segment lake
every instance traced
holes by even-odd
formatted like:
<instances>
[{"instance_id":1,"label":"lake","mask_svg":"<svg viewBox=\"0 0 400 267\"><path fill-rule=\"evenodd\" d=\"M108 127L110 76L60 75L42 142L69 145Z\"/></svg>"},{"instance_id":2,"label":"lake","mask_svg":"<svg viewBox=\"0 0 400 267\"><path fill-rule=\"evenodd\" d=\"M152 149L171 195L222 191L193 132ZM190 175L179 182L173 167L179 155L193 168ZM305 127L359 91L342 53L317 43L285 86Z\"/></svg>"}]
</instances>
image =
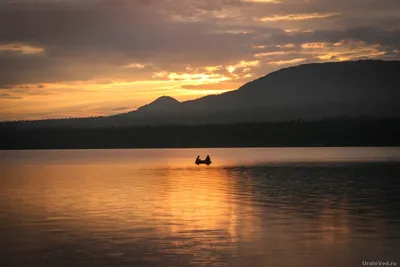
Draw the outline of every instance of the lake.
<instances>
[{"instance_id":1,"label":"lake","mask_svg":"<svg viewBox=\"0 0 400 267\"><path fill-rule=\"evenodd\" d=\"M177 149L0 151L0 266L54 267L107 266L163 267L168 266L275 266L363 266L363 262L382 262L400 265L400 148L239 148L235 149ZM210 166L198 166L193 163L199 154L203 159L209 153L213 162Z\"/></svg>"}]
</instances>

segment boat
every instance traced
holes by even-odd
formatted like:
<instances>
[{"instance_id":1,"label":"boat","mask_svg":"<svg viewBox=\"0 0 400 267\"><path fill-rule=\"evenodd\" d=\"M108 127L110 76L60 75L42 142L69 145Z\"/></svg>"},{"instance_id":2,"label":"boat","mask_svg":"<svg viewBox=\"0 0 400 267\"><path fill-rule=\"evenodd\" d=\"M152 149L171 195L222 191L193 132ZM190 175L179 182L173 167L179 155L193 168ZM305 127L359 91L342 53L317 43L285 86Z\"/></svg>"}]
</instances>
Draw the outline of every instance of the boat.
<instances>
[{"instance_id":1,"label":"boat","mask_svg":"<svg viewBox=\"0 0 400 267\"><path fill-rule=\"evenodd\" d=\"M195 164L199 165L202 164L210 165L212 163L211 160L206 161L208 160L199 160L201 159L197 160L196 159Z\"/></svg>"},{"instance_id":2,"label":"boat","mask_svg":"<svg viewBox=\"0 0 400 267\"><path fill-rule=\"evenodd\" d=\"M199 165L201 164L210 165L212 163L210 159L206 159L202 160L198 158L197 158L195 162L195 164Z\"/></svg>"}]
</instances>

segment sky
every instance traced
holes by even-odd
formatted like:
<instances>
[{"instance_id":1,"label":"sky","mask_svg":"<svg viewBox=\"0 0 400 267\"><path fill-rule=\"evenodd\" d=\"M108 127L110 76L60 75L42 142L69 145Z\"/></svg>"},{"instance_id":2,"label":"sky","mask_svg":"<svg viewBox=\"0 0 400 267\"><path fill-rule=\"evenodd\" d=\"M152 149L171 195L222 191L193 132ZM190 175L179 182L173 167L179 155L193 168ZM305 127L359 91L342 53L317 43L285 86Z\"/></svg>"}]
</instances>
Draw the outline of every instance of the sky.
<instances>
[{"instance_id":1,"label":"sky","mask_svg":"<svg viewBox=\"0 0 400 267\"><path fill-rule=\"evenodd\" d=\"M0 0L0 120L14 120L94 116L103 116L131 111L164 95L183 101L211 94L217 94L236 89L245 83L279 69L305 63L368 59L400 60L400 0L394 0L129 0Z\"/></svg>"}]
</instances>

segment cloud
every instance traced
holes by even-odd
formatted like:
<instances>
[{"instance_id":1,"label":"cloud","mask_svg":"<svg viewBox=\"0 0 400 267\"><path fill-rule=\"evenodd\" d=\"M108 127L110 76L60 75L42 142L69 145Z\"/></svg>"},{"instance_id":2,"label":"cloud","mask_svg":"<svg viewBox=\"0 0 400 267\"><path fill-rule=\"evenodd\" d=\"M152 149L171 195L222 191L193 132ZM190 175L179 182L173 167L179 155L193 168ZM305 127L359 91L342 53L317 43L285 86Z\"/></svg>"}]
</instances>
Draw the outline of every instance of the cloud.
<instances>
[{"instance_id":1,"label":"cloud","mask_svg":"<svg viewBox=\"0 0 400 267\"><path fill-rule=\"evenodd\" d=\"M19 53L28 55L33 54L40 54L44 53L44 48L36 47L28 45L20 44L0 44L0 52L17 52Z\"/></svg>"},{"instance_id":2,"label":"cloud","mask_svg":"<svg viewBox=\"0 0 400 267\"><path fill-rule=\"evenodd\" d=\"M283 51L272 51L268 52L264 52L255 54L256 57L261 57L278 56L283 56L287 54L287 52Z\"/></svg>"},{"instance_id":3,"label":"cloud","mask_svg":"<svg viewBox=\"0 0 400 267\"><path fill-rule=\"evenodd\" d=\"M159 93L168 93L175 97L196 97L212 91L230 87L235 88L248 81L285 66L310 62L333 61L374 58L387 59L400 59L400 15L400 0L367 1L363 0L317 0L309 1L287 0L145 0L132 1L124 0L78 1L62 0L58 1L0 0L0 87L6 94L19 95L22 99L7 99L3 101L13 101L16 115L20 109L32 112L47 107L50 115L56 106L64 106L68 102L71 109L78 109L72 103L83 95L87 104L93 104L90 100L95 97L115 101L115 106L108 104L106 110L131 105L120 102L130 100L136 107L151 101ZM41 106L34 101L42 101ZM15 94L9 90L18 90ZM65 112L64 108L56 112Z\"/></svg>"},{"instance_id":4,"label":"cloud","mask_svg":"<svg viewBox=\"0 0 400 267\"><path fill-rule=\"evenodd\" d=\"M283 2L280 0L243 0L243 2L250 3L267 3L278 4Z\"/></svg>"},{"instance_id":5,"label":"cloud","mask_svg":"<svg viewBox=\"0 0 400 267\"><path fill-rule=\"evenodd\" d=\"M294 59L289 60L285 60L273 61L269 62L269 64L278 65L282 65L295 64L300 63L306 61L306 59L304 58L296 58Z\"/></svg>"},{"instance_id":6,"label":"cloud","mask_svg":"<svg viewBox=\"0 0 400 267\"><path fill-rule=\"evenodd\" d=\"M207 83L209 84L205 84L191 85L193 84L186 85L182 85L181 88L189 90L225 90L223 91L229 90L236 89L238 88L238 84L234 83Z\"/></svg>"},{"instance_id":7,"label":"cloud","mask_svg":"<svg viewBox=\"0 0 400 267\"><path fill-rule=\"evenodd\" d=\"M235 0L203 1L196 0L172 1L111 1L88 1L84 3L76 1L53 1L9 3L0 2L0 44L19 44L18 51L41 51L41 57L25 58L20 56L0 55L0 84L39 83L95 79L126 79L145 80L151 78L153 72L166 69L170 72L181 72L189 65L194 67L215 66L223 64L235 67L233 63L243 59L255 61L253 46L261 47L266 44L272 44L281 49L289 49L298 44L354 38L369 39L375 43L388 43L392 46L397 40L398 32L389 33L382 29L365 28L364 34L362 30L334 29L335 25L323 24L342 12L343 21L350 18L345 11L360 8L367 13L380 10L388 12L390 6L398 6L397 1L386 1L379 7L373 3L363 4L358 0L351 3L340 1L335 4L325 0L314 1L300 4L296 1L243 1ZM266 27L253 19L262 17L271 22L293 21L302 23L308 20L319 19L318 25L324 25L333 29L291 32L286 32L289 28L276 28ZM178 16L184 19L179 22L173 19ZM194 16L195 20L184 20Z\"/></svg>"},{"instance_id":8,"label":"cloud","mask_svg":"<svg viewBox=\"0 0 400 267\"><path fill-rule=\"evenodd\" d=\"M123 78L132 77L132 72L128 69L142 69L144 62L161 69L168 67L172 71L178 71L181 66L193 63L200 65L212 64L251 56L251 50L245 47L247 37L239 37L208 33L216 28L213 22L189 23L178 23L170 20L170 14L162 12L160 1L154 1L155 9L149 4L122 1L119 6L106 1L86 4L60 2L52 3L38 3L5 5L0 8L0 42L36 43L46 51L46 56L39 59L30 59L29 64L25 58L15 57L0 57L0 69L6 72L0 79L2 83L66 81L92 79L96 77ZM117 66L127 66L126 70L116 69ZM6 27L11 20L13 27ZM172 62L179 66L175 70ZM136 78L141 79L140 74L136 73Z\"/></svg>"},{"instance_id":9,"label":"cloud","mask_svg":"<svg viewBox=\"0 0 400 267\"><path fill-rule=\"evenodd\" d=\"M219 66L208 66L204 67L205 70L209 72L212 72L220 70L222 67L222 65L217 65Z\"/></svg>"},{"instance_id":10,"label":"cloud","mask_svg":"<svg viewBox=\"0 0 400 267\"><path fill-rule=\"evenodd\" d=\"M226 70L230 73L231 73L242 70L246 70L247 73L253 67L259 66L260 62L259 60L249 61L245 61L243 60L238 63L234 65L230 65L226 67Z\"/></svg>"},{"instance_id":11,"label":"cloud","mask_svg":"<svg viewBox=\"0 0 400 267\"><path fill-rule=\"evenodd\" d=\"M116 111L120 112L121 111L133 110L135 108L129 107L117 107L119 108L114 108L111 110L115 112Z\"/></svg>"},{"instance_id":12,"label":"cloud","mask_svg":"<svg viewBox=\"0 0 400 267\"><path fill-rule=\"evenodd\" d=\"M21 99L21 97L13 95L9 93L0 93L0 99Z\"/></svg>"},{"instance_id":13,"label":"cloud","mask_svg":"<svg viewBox=\"0 0 400 267\"><path fill-rule=\"evenodd\" d=\"M301 44L301 48L306 49L321 49L327 46L327 44L323 42L313 42L311 43L307 43Z\"/></svg>"},{"instance_id":14,"label":"cloud","mask_svg":"<svg viewBox=\"0 0 400 267\"><path fill-rule=\"evenodd\" d=\"M268 17L263 17L259 19L260 21L265 22L272 22L285 20L292 21L312 20L317 19L321 19L328 18L341 15L338 13L327 13L323 14L319 13L310 13L308 14L296 14L280 15L276 15Z\"/></svg>"},{"instance_id":15,"label":"cloud","mask_svg":"<svg viewBox=\"0 0 400 267\"><path fill-rule=\"evenodd\" d=\"M165 71L164 75L160 76L163 78L166 77L170 80L177 81L196 81L205 82L209 83L226 81L230 79L230 78L220 74L216 73L209 74L205 73L174 73L176 72L170 73L166 73Z\"/></svg>"},{"instance_id":16,"label":"cloud","mask_svg":"<svg viewBox=\"0 0 400 267\"><path fill-rule=\"evenodd\" d=\"M146 66L145 64L137 63L132 63L130 64L129 64L125 66L122 67L127 68L133 68L142 69L146 67Z\"/></svg>"}]
</instances>

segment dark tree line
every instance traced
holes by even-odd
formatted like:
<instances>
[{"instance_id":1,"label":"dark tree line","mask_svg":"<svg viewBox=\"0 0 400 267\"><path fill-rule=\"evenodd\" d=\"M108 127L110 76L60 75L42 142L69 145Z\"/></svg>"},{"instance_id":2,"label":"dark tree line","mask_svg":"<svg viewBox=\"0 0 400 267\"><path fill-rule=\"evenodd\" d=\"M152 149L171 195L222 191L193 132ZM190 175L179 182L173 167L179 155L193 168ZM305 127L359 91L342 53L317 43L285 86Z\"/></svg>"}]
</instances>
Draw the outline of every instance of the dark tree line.
<instances>
[{"instance_id":1,"label":"dark tree line","mask_svg":"<svg viewBox=\"0 0 400 267\"><path fill-rule=\"evenodd\" d=\"M298 146L400 146L400 119L362 119L340 118L315 121L297 121L249 123L218 125L170 125L152 126L116 127L111 126L99 128L73 128L61 127L26 129L20 129L4 126L0 126L0 149L72 149L95 148L157 148L212 147L255 147Z\"/></svg>"}]
</instances>

